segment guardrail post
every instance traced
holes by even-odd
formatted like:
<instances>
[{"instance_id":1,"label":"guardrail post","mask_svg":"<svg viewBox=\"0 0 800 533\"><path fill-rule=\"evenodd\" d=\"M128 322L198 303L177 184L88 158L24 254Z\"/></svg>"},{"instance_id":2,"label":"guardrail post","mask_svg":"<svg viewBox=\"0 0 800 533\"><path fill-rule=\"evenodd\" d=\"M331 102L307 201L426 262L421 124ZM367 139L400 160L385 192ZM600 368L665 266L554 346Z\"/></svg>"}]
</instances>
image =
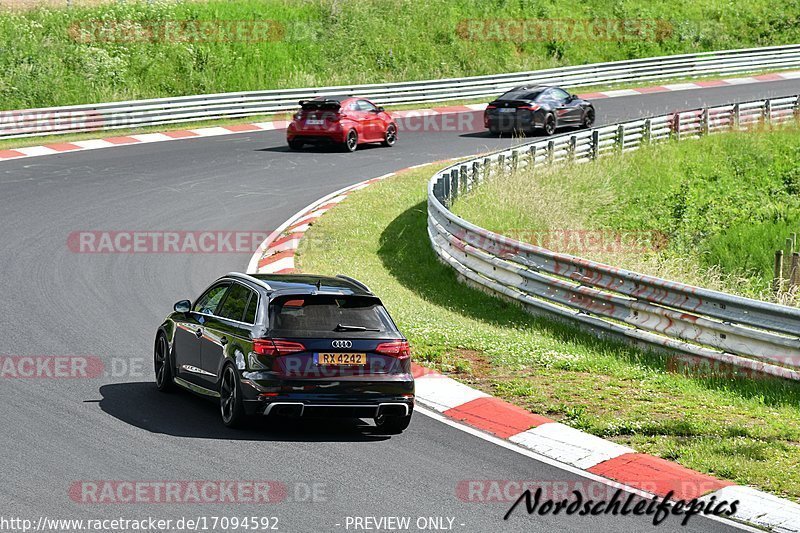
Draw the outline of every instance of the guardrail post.
<instances>
[{"instance_id":1,"label":"guardrail post","mask_svg":"<svg viewBox=\"0 0 800 533\"><path fill-rule=\"evenodd\" d=\"M675 113L673 116L673 120L671 128L671 137L675 140L679 141L681 137L681 118L680 113Z\"/></svg>"},{"instance_id":2,"label":"guardrail post","mask_svg":"<svg viewBox=\"0 0 800 533\"><path fill-rule=\"evenodd\" d=\"M596 160L599 155L599 135L600 135L598 130L593 130L591 138L591 159Z\"/></svg>"},{"instance_id":3,"label":"guardrail post","mask_svg":"<svg viewBox=\"0 0 800 533\"><path fill-rule=\"evenodd\" d=\"M535 167L536 163L536 153L537 149L535 145L533 145L529 148L529 152L530 168L531 168Z\"/></svg>"},{"instance_id":4,"label":"guardrail post","mask_svg":"<svg viewBox=\"0 0 800 533\"><path fill-rule=\"evenodd\" d=\"M574 134L570 136L569 145L568 156L570 162L574 161L577 143L577 138Z\"/></svg>"},{"instance_id":5,"label":"guardrail post","mask_svg":"<svg viewBox=\"0 0 800 533\"><path fill-rule=\"evenodd\" d=\"M450 185L449 190L450 206L454 202L458 195L458 171L454 169L450 174Z\"/></svg>"},{"instance_id":6,"label":"guardrail post","mask_svg":"<svg viewBox=\"0 0 800 533\"><path fill-rule=\"evenodd\" d=\"M468 169L467 165L460 165L459 188L459 194L467 193Z\"/></svg>"},{"instance_id":7,"label":"guardrail post","mask_svg":"<svg viewBox=\"0 0 800 533\"><path fill-rule=\"evenodd\" d=\"M498 157L497 163L498 169L498 175L503 175L506 171L505 155L501 153Z\"/></svg>"},{"instance_id":8,"label":"guardrail post","mask_svg":"<svg viewBox=\"0 0 800 533\"><path fill-rule=\"evenodd\" d=\"M800 122L800 95L796 96L795 97L795 101L793 109L793 113L795 121Z\"/></svg>"},{"instance_id":9,"label":"guardrail post","mask_svg":"<svg viewBox=\"0 0 800 533\"><path fill-rule=\"evenodd\" d=\"M642 135L642 142L645 144L650 144L652 139L651 140L652 132L652 126L651 119L645 119L644 124Z\"/></svg>"},{"instance_id":10,"label":"guardrail post","mask_svg":"<svg viewBox=\"0 0 800 533\"><path fill-rule=\"evenodd\" d=\"M707 136L709 133L709 112L708 108L704 108L701 115L701 123L700 136Z\"/></svg>"},{"instance_id":11,"label":"guardrail post","mask_svg":"<svg viewBox=\"0 0 800 533\"><path fill-rule=\"evenodd\" d=\"M488 158L484 158L482 167L483 169L483 176L484 180L489 178L491 169L491 159L487 157Z\"/></svg>"},{"instance_id":12,"label":"guardrail post","mask_svg":"<svg viewBox=\"0 0 800 533\"><path fill-rule=\"evenodd\" d=\"M554 162L555 142L553 140L549 140L551 141L548 141L547 150L547 161L549 165L552 165Z\"/></svg>"},{"instance_id":13,"label":"guardrail post","mask_svg":"<svg viewBox=\"0 0 800 533\"><path fill-rule=\"evenodd\" d=\"M625 141L625 136L624 125L620 124L617 129L615 140L615 148L620 152L624 149Z\"/></svg>"},{"instance_id":14,"label":"guardrail post","mask_svg":"<svg viewBox=\"0 0 800 533\"><path fill-rule=\"evenodd\" d=\"M518 151L513 149L511 157L511 171L512 173L516 173L518 169L519 159Z\"/></svg>"},{"instance_id":15,"label":"guardrail post","mask_svg":"<svg viewBox=\"0 0 800 533\"><path fill-rule=\"evenodd\" d=\"M764 105L764 113L763 117L765 127L770 127L772 123L772 107L771 100L767 99Z\"/></svg>"},{"instance_id":16,"label":"guardrail post","mask_svg":"<svg viewBox=\"0 0 800 533\"><path fill-rule=\"evenodd\" d=\"M472 173L468 187L468 190L471 190L480 180L480 164L475 160L472 165Z\"/></svg>"}]
</instances>

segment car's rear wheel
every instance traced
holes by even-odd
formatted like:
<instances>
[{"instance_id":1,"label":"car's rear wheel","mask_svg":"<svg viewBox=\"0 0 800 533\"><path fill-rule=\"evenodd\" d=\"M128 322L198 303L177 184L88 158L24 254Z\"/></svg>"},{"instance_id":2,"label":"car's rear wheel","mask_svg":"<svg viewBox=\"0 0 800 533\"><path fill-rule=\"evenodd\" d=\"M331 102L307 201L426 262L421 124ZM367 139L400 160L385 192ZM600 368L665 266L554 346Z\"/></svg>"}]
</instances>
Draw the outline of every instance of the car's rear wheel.
<instances>
[{"instance_id":1,"label":"car's rear wheel","mask_svg":"<svg viewBox=\"0 0 800 533\"><path fill-rule=\"evenodd\" d=\"M582 125L585 128L589 128L593 126L595 119L595 114L594 109L590 107L586 109L583 116Z\"/></svg>"},{"instance_id":2,"label":"car's rear wheel","mask_svg":"<svg viewBox=\"0 0 800 533\"><path fill-rule=\"evenodd\" d=\"M166 392L171 392L174 388L173 375L169 355L169 350L166 338L163 334L159 334L156 341L154 351L154 368L156 379L156 385L159 391Z\"/></svg>"},{"instance_id":3,"label":"car's rear wheel","mask_svg":"<svg viewBox=\"0 0 800 533\"><path fill-rule=\"evenodd\" d=\"M552 114L548 114L545 120L544 127L543 127L545 134L549 136L554 134L557 128L556 117Z\"/></svg>"},{"instance_id":4,"label":"car's rear wheel","mask_svg":"<svg viewBox=\"0 0 800 533\"><path fill-rule=\"evenodd\" d=\"M355 129L351 129L347 134L344 145L345 150L349 152L353 152L357 149L358 143L358 135Z\"/></svg>"},{"instance_id":5,"label":"car's rear wheel","mask_svg":"<svg viewBox=\"0 0 800 533\"><path fill-rule=\"evenodd\" d=\"M220 409L222 420L225 426L230 427L239 427L245 419L245 413L238 373L232 365L228 364L223 371L220 383Z\"/></svg>"},{"instance_id":6,"label":"car's rear wheel","mask_svg":"<svg viewBox=\"0 0 800 533\"><path fill-rule=\"evenodd\" d=\"M377 417L375 419L376 428L380 433L389 435L400 434L409 426L412 416L411 414L404 416L390 416L386 415Z\"/></svg>"},{"instance_id":7,"label":"car's rear wheel","mask_svg":"<svg viewBox=\"0 0 800 533\"><path fill-rule=\"evenodd\" d=\"M301 140L295 139L287 141L289 146L291 150L299 150L303 148L304 144L305 143Z\"/></svg>"},{"instance_id":8,"label":"car's rear wheel","mask_svg":"<svg viewBox=\"0 0 800 533\"><path fill-rule=\"evenodd\" d=\"M393 146L396 142L397 138L397 129L394 124L390 124L387 128L385 134L385 138L383 142L383 146L389 147Z\"/></svg>"}]
</instances>

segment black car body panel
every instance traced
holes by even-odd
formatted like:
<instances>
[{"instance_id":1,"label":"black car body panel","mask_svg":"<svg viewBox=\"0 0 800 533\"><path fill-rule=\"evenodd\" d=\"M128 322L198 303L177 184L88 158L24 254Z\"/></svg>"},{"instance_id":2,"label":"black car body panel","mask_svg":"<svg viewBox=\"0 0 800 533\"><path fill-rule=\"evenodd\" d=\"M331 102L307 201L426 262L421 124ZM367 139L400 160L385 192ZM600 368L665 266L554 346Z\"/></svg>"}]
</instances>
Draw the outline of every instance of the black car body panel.
<instances>
[{"instance_id":1,"label":"black car body panel","mask_svg":"<svg viewBox=\"0 0 800 533\"><path fill-rule=\"evenodd\" d=\"M192 303L190 312L174 311L159 327L158 335L165 337L168 348L168 362L174 382L182 387L209 397L219 397L221 378L226 367L231 366L238 372L243 405L247 414L310 416L411 416L414 404L414 383L407 343L377 297L364 285L350 278L301 275L248 275L231 273L214 282Z\"/></svg>"},{"instance_id":2,"label":"black car body panel","mask_svg":"<svg viewBox=\"0 0 800 533\"><path fill-rule=\"evenodd\" d=\"M541 86L520 86L511 90L489 103L484 113L484 125L493 133L530 133L537 129L545 129L548 134L554 133L555 129L564 126L590 126L594 120L594 109L591 103L557 87ZM553 122L551 131L548 122L551 118Z\"/></svg>"}]
</instances>

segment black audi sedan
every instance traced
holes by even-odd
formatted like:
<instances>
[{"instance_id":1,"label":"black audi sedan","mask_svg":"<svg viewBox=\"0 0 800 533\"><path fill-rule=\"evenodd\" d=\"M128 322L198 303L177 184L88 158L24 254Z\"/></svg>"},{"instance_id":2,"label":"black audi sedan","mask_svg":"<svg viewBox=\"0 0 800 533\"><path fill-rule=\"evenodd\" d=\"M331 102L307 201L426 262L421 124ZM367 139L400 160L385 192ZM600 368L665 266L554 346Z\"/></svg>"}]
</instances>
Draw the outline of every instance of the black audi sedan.
<instances>
[{"instance_id":1,"label":"black audi sedan","mask_svg":"<svg viewBox=\"0 0 800 533\"><path fill-rule=\"evenodd\" d=\"M214 281L195 301L183 300L174 304L174 310L158 328L154 349L154 365L157 389L167 392L177 386L218 401L222 420L227 427L239 426L247 416L280 417L337 417L374 418L376 429L385 434L400 434L410 423L414 405L414 381L411 371L410 348L379 299L364 284L347 276L283 275L253 275L230 273Z\"/></svg>"},{"instance_id":2,"label":"black audi sedan","mask_svg":"<svg viewBox=\"0 0 800 533\"><path fill-rule=\"evenodd\" d=\"M543 86L518 86L489 103L484 112L484 125L492 134L507 133L531 133L537 129L543 130L546 135L552 135L561 126L592 127L595 119L595 110L591 103L559 87Z\"/></svg>"}]
</instances>

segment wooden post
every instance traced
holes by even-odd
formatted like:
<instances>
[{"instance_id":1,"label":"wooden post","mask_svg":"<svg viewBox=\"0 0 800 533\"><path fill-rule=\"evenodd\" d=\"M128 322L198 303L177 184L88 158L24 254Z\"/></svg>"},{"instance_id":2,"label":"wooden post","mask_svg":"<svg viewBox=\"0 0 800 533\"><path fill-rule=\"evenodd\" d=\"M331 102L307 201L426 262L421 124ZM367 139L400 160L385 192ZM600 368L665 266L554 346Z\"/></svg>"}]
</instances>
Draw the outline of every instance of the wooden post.
<instances>
[{"instance_id":1,"label":"wooden post","mask_svg":"<svg viewBox=\"0 0 800 533\"><path fill-rule=\"evenodd\" d=\"M537 150L535 145L532 145L529 150L530 166L530 168L534 168L536 164L536 150Z\"/></svg>"},{"instance_id":2,"label":"wooden post","mask_svg":"<svg viewBox=\"0 0 800 533\"><path fill-rule=\"evenodd\" d=\"M646 119L644 123L644 128L642 136L642 142L648 145L651 141L651 131L652 127L651 123L651 119Z\"/></svg>"},{"instance_id":3,"label":"wooden post","mask_svg":"<svg viewBox=\"0 0 800 533\"><path fill-rule=\"evenodd\" d=\"M778 250L775 252L774 267L773 288L773 292L776 294L780 293L782 284L782 277L783 255L783 250Z\"/></svg>"},{"instance_id":4,"label":"wooden post","mask_svg":"<svg viewBox=\"0 0 800 533\"><path fill-rule=\"evenodd\" d=\"M591 159L596 160L599 155L599 130L593 130L591 139Z\"/></svg>"},{"instance_id":5,"label":"wooden post","mask_svg":"<svg viewBox=\"0 0 800 533\"><path fill-rule=\"evenodd\" d=\"M740 108L738 103L733 106L731 117L731 130L738 130L740 125Z\"/></svg>"},{"instance_id":6,"label":"wooden post","mask_svg":"<svg viewBox=\"0 0 800 533\"><path fill-rule=\"evenodd\" d=\"M617 129L616 142L616 148L621 152L623 151L625 144L625 136L624 125L620 124Z\"/></svg>"},{"instance_id":7,"label":"wooden post","mask_svg":"<svg viewBox=\"0 0 800 533\"><path fill-rule=\"evenodd\" d=\"M800 252L793 252L791 260L791 268L789 277L790 281L790 289L797 290L797 287L800 286Z\"/></svg>"},{"instance_id":8,"label":"wooden post","mask_svg":"<svg viewBox=\"0 0 800 533\"><path fill-rule=\"evenodd\" d=\"M569 145L569 153L568 157L570 162L574 161L575 157L575 153L577 144L577 139L575 135L571 135L573 136L570 136Z\"/></svg>"},{"instance_id":9,"label":"wooden post","mask_svg":"<svg viewBox=\"0 0 800 533\"><path fill-rule=\"evenodd\" d=\"M772 107L771 100L767 99L764 106L764 125L768 128L771 124Z\"/></svg>"},{"instance_id":10,"label":"wooden post","mask_svg":"<svg viewBox=\"0 0 800 533\"><path fill-rule=\"evenodd\" d=\"M549 140L548 143L547 152L548 150L547 157L548 164L552 165L554 161L555 144L553 140Z\"/></svg>"},{"instance_id":11,"label":"wooden post","mask_svg":"<svg viewBox=\"0 0 800 533\"><path fill-rule=\"evenodd\" d=\"M709 112L708 108L704 108L702 112L701 118L701 122L700 135L703 136L707 136L709 133Z\"/></svg>"}]
</instances>

